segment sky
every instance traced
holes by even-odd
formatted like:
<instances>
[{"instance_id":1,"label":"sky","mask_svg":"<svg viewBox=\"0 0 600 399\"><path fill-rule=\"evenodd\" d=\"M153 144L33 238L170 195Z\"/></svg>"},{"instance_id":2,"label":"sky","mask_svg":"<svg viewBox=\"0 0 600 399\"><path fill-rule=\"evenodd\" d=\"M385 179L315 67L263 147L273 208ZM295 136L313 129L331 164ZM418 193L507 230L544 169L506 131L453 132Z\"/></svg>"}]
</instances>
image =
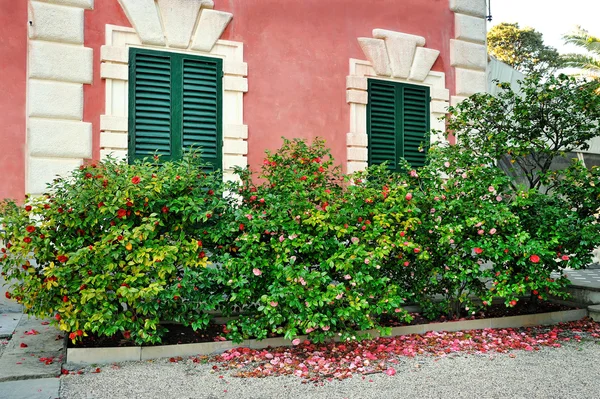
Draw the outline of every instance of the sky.
<instances>
[{"instance_id":1,"label":"sky","mask_svg":"<svg viewBox=\"0 0 600 399\"><path fill-rule=\"evenodd\" d=\"M542 33L546 44L557 48L560 53L566 53L574 51L573 46L565 46L562 39L562 35L571 31L576 25L580 25L594 36L600 36L600 0L491 0L491 13L493 20L488 25L488 29L497 24L504 22L518 22L521 27L529 26Z\"/></svg>"}]
</instances>

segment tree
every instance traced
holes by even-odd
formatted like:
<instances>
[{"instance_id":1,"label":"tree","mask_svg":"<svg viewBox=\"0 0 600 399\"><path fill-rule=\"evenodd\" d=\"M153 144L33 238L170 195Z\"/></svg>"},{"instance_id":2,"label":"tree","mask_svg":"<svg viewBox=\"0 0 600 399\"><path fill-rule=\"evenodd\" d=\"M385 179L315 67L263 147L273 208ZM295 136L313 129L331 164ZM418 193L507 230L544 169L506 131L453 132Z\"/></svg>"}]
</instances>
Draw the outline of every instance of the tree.
<instances>
[{"instance_id":1,"label":"tree","mask_svg":"<svg viewBox=\"0 0 600 399\"><path fill-rule=\"evenodd\" d=\"M524 177L528 189L547 191L549 187L543 184L543 178L551 169L553 161L571 151L590 149L587 141L598 135L598 126L600 119L600 97L595 94L599 82L587 82L581 79L563 74L557 76L551 75L530 74L521 83L521 94L514 92L508 83L498 83L501 89L500 93L496 96L485 93L476 94L451 109L447 127L458 136L458 144L471 150L480 155L488 156L497 161L506 160L516 174Z\"/></svg>"},{"instance_id":2,"label":"tree","mask_svg":"<svg viewBox=\"0 0 600 399\"><path fill-rule=\"evenodd\" d=\"M582 49L587 51L587 54L572 53L561 56L565 66L577 68L587 71L593 77L597 79L600 78L600 38L589 34L589 32L578 25L575 30L572 32L563 36L565 43L574 45Z\"/></svg>"},{"instance_id":3,"label":"tree","mask_svg":"<svg viewBox=\"0 0 600 399\"><path fill-rule=\"evenodd\" d=\"M562 66L562 61L556 49L550 46L545 45L543 39L543 34L529 27L520 28L518 23L502 23L491 28L487 35L488 48L488 52L499 60L507 64L524 73L539 72L555 69Z\"/></svg>"}]
</instances>

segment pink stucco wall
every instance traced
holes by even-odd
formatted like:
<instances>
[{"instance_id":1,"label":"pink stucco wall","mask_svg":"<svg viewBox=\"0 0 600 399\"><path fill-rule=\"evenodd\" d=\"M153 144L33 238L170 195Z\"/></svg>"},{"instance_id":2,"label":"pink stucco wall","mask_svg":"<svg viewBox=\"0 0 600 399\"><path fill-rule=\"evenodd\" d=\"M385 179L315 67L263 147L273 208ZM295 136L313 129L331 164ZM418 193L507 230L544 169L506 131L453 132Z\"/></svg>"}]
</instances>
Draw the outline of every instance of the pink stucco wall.
<instances>
[{"instance_id":1,"label":"pink stucco wall","mask_svg":"<svg viewBox=\"0 0 600 399\"><path fill-rule=\"evenodd\" d=\"M27 63L27 1L1 1L0 6L0 70L2 74L2 80L0 87L0 199L9 198L22 200L25 192L25 149L26 139L26 85Z\"/></svg>"},{"instance_id":2,"label":"pink stucco wall","mask_svg":"<svg viewBox=\"0 0 600 399\"><path fill-rule=\"evenodd\" d=\"M215 0L215 9L232 12L234 16L222 38L244 42L245 59L249 68L249 90L244 99L244 119L249 128L249 163L253 166L261 165L265 148L276 149L281 143L280 136L310 138L318 136L325 138L337 162L346 160L346 134L349 130L349 105L345 103L346 77L349 73L349 58L366 59L357 42L357 37L371 37L374 27L419 35L426 37L426 46L442 51L432 70L446 72L446 87L454 89L454 77L449 58L449 41L454 35L454 18L447 0L310 0L296 1L266 0Z\"/></svg>"},{"instance_id":3,"label":"pink stucco wall","mask_svg":"<svg viewBox=\"0 0 600 399\"><path fill-rule=\"evenodd\" d=\"M84 15L85 19L85 28L84 45L93 49L93 83L90 85L84 85L84 122L92 122L92 133L93 159L100 159L100 115L105 114L105 81L100 77L101 55L101 46L105 44L106 36L106 24L130 27L132 25L129 22L117 0L96 0L94 6L94 10L86 10Z\"/></svg>"},{"instance_id":4,"label":"pink stucco wall","mask_svg":"<svg viewBox=\"0 0 600 399\"><path fill-rule=\"evenodd\" d=\"M346 86L350 58L366 59L357 42L357 37L371 37L375 27L424 36L427 41L426 46L442 51L432 70L446 72L446 86L454 90L454 75L449 63L449 40L453 34L453 15L446 0L310 0L294 1L268 0L215 0L215 9L233 13L233 19L221 38L243 42L248 71L249 90L244 99L244 122L249 128L249 164L254 167L261 165L265 149L277 149L281 143L280 136L305 138L324 137L337 161L342 164L346 158L346 134L349 129L349 105L345 102ZM84 120L94 124L94 158L99 158L99 115L104 113L104 83L100 78L100 47L105 43L104 28L106 24L131 26L116 0L96 0L94 11L86 11L85 28L85 45L94 49L94 83L84 88L85 103Z\"/></svg>"}]
</instances>

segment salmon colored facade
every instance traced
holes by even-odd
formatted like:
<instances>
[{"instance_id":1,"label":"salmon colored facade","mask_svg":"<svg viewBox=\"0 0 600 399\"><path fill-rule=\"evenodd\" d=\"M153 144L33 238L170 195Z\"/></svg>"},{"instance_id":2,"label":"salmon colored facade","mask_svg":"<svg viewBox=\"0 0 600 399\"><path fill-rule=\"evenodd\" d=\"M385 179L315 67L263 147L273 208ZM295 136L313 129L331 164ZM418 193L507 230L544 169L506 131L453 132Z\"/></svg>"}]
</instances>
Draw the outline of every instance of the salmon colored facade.
<instances>
[{"instance_id":1,"label":"salmon colored facade","mask_svg":"<svg viewBox=\"0 0 600 399\"><path fill-rule=\"evenodd\" d=\"M485 0L306 0L302 1L250 0L26 0L0 4L0 21L2 72L0 88L4 122L0 126L0 197L22 198L25 192L40 193L56 174L63 174L88 159L100 159L106 155L127 156L128 147L128 53L132 47L223 59L222 128L222 168L227 172L235 165L259 167L266 149L279 148L282 136L294 138L324 137L336 160L349 172L366 167L369 150L366 135L367 79L380 79L430 87L431 128L444 128L436 120L448 106L475 92L485 91Z\"/></svg>"}]
</instances>

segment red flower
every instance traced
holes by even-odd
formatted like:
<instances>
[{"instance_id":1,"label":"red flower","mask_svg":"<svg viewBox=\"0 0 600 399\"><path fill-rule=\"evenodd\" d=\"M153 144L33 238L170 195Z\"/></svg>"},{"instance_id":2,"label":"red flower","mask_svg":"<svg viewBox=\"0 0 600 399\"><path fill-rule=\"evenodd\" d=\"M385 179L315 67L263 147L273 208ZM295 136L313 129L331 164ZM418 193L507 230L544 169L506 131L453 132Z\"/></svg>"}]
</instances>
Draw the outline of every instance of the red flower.
<instances>
[{"instance_id":1,"label":"red flower","mask_svg":"<svg viewBox=\"0 0 600 399\"><path fill-rule=\"evenodd\" d=\"M8 291L7 293L6 291L5 296L7 299L11 299L11 295Z\"/></svg>"},{"instance_id":2,"label":"red flower","mask_svg":"<svg viewBox=\"0 0 600 399\"><path fill-rule=\"evenodd\" d=\"M83 335L83 331L81 330L77 330L76 332L77 336L81 336Z\"/></svg>"},{"instance_id":3,"label":"red flower","mask_svg":"<svg viewBox=\"0 0 600 399\"><path fill-rule=\"evenodd\" d=\"M213 194L214 196L214 192L211 188L211 190L208 190L208 195L212 196Z\"/></svg>"},{"instance_id":4,"label":"red flower","mask_svg":"<svg viewBox=\"0 0 600 399\"><path fill-rule=\"evenodd\" d=\"M117 240L121 241L121 239L122 241L124 237L121 235L120 234L117 238Z\"/></svg>"},{"instance_id":5,"label":"red flower","mask_svg":"<svg viewBox=\"0 0 600 399\"><path fill-rule=\"evenodd\" d=\"M126 216L127 212L125 209L119 209L117 212L117 216L118 218L122 218Z\"/></svg>"},{"instance_id":6,"label":"red flower","mask_svg":"<svg viewBox=\"0 0 600 399\"><path fill-rule=\"evenodd\" d=\"M130 335L130 331L124 331L123 333L123 337L126 339L130 339L131 333Z\"/></svg>"},{"instance_id":7,"label":"red flower","mask_svg":"<svg viewBox=\"0 0 600 399\"><path fill-rule=\"evenodd\" d=\"M108 183L108 180L104 179L102 183L103 187L107 187Z\"/></svg>"},{"instance_id":8,"label":"red flower","mask_svg":"<svg viewBox=\"0 0 600 399\"><path fill-rule=\"evenodd\" d=\"M206 257L206 255L204 251L201 251L199 254L199 258L202 259Z\"/></svg>"},{"instance_id":9,"label":"red flower","mask_svg":"<svg viewBox=\"0 0 600 399\"><path fill-rule=\"evenodd\" d=\"M517 301L516 300L512 300L510 303L511 306L515 306L517 303Z\"/></svg>"},{"instance_id":10,"label":"red flower","mask_svg":"<svg viewBox=\"0 0 600 399\"><path fill-rule=\"evenodd\" d=\"M26 243L30 243L31 242L31 238L30 237L26 237L22 240Z\"/></svg>"},{"instance_id":11,"label":"red flower","mask_svg":"<svg viewBox=\"0 0 600 399\"><path fill-rule=\"evenodd\" d=\"M139 176L134 176L131 180L132 183L137 185L138 184L140 183L141 179Z\"/></svg>"},{"instance_id":12,"label":"red flower","mask_svg":"<svg viewBox=\"0 0 600 399\"><path fill-rule=\"evenodd\" d=\"M25 209L28 213L29 212L33 209L32 208L30 205L26 205L28 206L25 206Z\"/></svg>"},{"instance_id":13,"label":"red flower","mask_svg":"<svg viewBox=\"0 0 600 399\"><path fill-rule=\"evenodd\" d=\"M60 313L59 315L58 312L55 316L55 319L58 321L62 320L61 319Z\"/></svg>"},{"instance_id":14,"label":"red flower","mask_svg":"<svg viewBox=\"0 0 600 399\"><path fill-rule=\"evenodd\" d=\"M99 202L101 203L98 203L97 207L98 205L98 208L104 207L102 206L106 205L102 202Z\"/></svg>"},{"instance_id":15,"label":"red flower","mask_svg":"<svg viewBox=\"0 0 600 399\"><path fill-rule=\"evenodd\" d=\"M126 204L127 207L132 207L134 205L133 202L129 201L127 201Z\"/></svg>"},{"instance_id":16,"label":"red flower","mask_svg":"<svg viewBox=\"0 0 600 399\"><path fill-rule=\"evenodd\" d=\"M409 193L405 195L405 199L408 201L412 200L413 196L412 193Z\"/></svg>"},{"instance_id":17,"label":"red flower","mask_svg":"<svg viewBox=\"0 0 600 399\"><path fill-rule=\"evenodd\" d=\"M299 179L302 181L305 181L307 178L307 176L303 176Z\"/></svg>"},{"instance_id":18,"label":"red flower","mask_svg":"<svg viewBox=\"0 0 600 399\"><path fill-rule=\"evenodd\" d=\"M211 213L207 213L206 216L207 219L209 219L213 216L212 215Z\"/></svg>"},{"instance_id":19,"label":"red flower","mask_svg":"<svg viewBox=\"0 0 600 399\"><path fill-rule=\"evenodd\" d=\"M414 253L420 253L421 249L420 251L420 248L414 248Z\"/></svg>"},{"instance_id":20,"label":"red flower","mask_svg":"<svg viewBox=\"0 0 600 399\"><path fill-rule=\"evenodd\" d=\"M70 333L69 336L70 339L73 340L76 338L76 334L74 333Z\"/></svg>"},{"instance_id":21,"label":"red flower","mask_svg":"<svg viewBox=\"0 0 600 399\"><path fill-rule=\"evenodd\" d=\"M58 261L62 263L66 262L68 259L68 257L64 255L59 255L57 258Z\"/></svg>"},{"instance_id":22,"label":"red flower","mask_svg":"<svg viewBox=\"0 0 600 399\"><path fill-rule=\"evenodd\" d=\"M560 258L564 261L568 261L569 260L569 256L565 255L564 255Z\"/></svg>"},{"instance_id":23,"label":"red flower","mask_svg":"<svg viewBox=\"0 0 600 399\"><path fill-rule=\"evenodd\" d=\"M45 239L45 235L44 234L40 234L39 238L40 236L40 239Z\"/></svg>"},{"instance_id":24,"label":"red flower","mask_svg":"<svg viewBox=\"0 0 600 399\"><path fill-rule=\"evenodd\" d=\"M539 263L540 259L540 257L539 256L534 254L535 255L531 255L529 259L532 263Z\"/></svg>"},{"instance_id":25,"label":"red flower","mask_svg":"<svg viewBox=\"0 0 600 399\"><path fill-rule=\"evenodd\" d=\"M69 301L68 296L63 296L62 301L66 303L67 302Z\"/></svg>"},{"instance_id":26,"label":"red flower","mask_svg":"<svg viewBox=\"0 0 600 399\"><path fill-rule=\"evenodd\" d=\"M92 174L88 172L88 173L85 174L85 178L92 178Z\"/></svg>"},{"instance_id":27,"label":"red flower","mask_svg":"<svg viewBox=\"0 0 600 399\"><path fill-rule=\"evenodd\" d=\"M173 298L174 300L178 300L180 297L177 295L176 294Z\"/></svg>"},{"instance_id":28,"label":"red flower","mask_svg":"<svg viewBox=\"0 0 600 399\"><path fill-rule=\"evenodd\" d=\"M161 210L163 214L164 213L168 213L169 212L169 208L167 206L163 206Z\"/></svg>"},{"instance_id":29,"label":"red flower","mask_svg":"<svg viewBox=\"0 0 600 399\"><path fill-rule=\"evenodd\" d=\"M21 341L20 346L21 348L25 348L29 346L28 345L22 342Z\"/></svg>"},{"instance_id":30,"label":"red flower","mask_svg":"<svg viewBox=\"0 0 600 399\"><path fill-rule=\"evenodd\" d=\"M198 240L197 243L198 246L201 247L202 247L203 244L202 241Z\"/></svg>"},{"instance_id":31,"label":"red flower","mask_svg":"<svg viewBox=\"0 0 600 399\"><path fill-rule=\"evenodd\" d=\"M323 173L325 170L321 165L319 168L319 172Z\"/></svg>"},{"instance_id":32,"label":"red flower","mask_svg":"<svg viewBox=\"0 0 600 399\"><path fill-rule=\"evenodd\" d=\"M50 205L48 204L44 204L44 209L50 209Z\"/></svg>"},{"instance_id":33,"label":"red flower","mask_svg":"<svg viewBox=\"0 0 600 399\"><path fill-rule=\"evenodd\" d=\"M242 231L243 231L245 227L244 224L239 224L239 230Z\"/></svg>"},{"instance_id":34,"label":"red flower","mask_svg":"<svg viewBox=\"0 0 600 399\"><path fill-rule=\"evenodd\" d=\"M57 210L58 213L63 213L63 210L60 206Z\"/></svg>"},{"instance_id":35,"label":"red flower","mask_svg":"<svg viewBox=\"0 0 600 399\"><path fill-rule=\"evenodd\" d=\"M477 254L481 254L483 251L484 250L478 247L474 249L474 252Z\"/></svg>"},{"instance_id":36,"label":"red flower","mask_svg":"<svg viewBox=\"0 0 600 399\"><path fill-rule=\"evenodd\" d=\"M29 233L33 233L35 231L35 227L30 225L31 226L27 226L26 229L26 231Z\"/></svg>"}]
</instances>

